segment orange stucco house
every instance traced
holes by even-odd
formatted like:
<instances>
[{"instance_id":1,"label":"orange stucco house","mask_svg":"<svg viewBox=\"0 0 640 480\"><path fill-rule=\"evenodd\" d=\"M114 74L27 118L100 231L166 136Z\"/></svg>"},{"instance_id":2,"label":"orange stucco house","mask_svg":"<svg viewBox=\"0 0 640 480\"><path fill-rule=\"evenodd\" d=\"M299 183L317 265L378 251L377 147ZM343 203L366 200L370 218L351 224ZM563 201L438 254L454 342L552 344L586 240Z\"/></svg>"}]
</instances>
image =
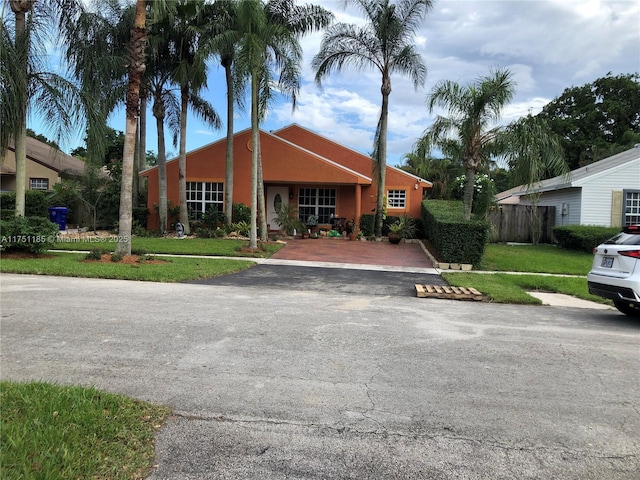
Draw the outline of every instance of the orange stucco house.
<instances>
[{"instance_id":1,"label":"orange stucco house","mask_svg":"<svg viewBox=\"0 0 640 480\"><path fill-rule=\"evenodd\" d=\"M372 162L370 158L300 126L293 124L279 130L270 132L260 130L260 137L268 224L272 230L278 229L273 220L276 215L276 205L292 202L297 205L300 218L304 221L311 215L318 215L319 223L329 225L338 219L360 221L360 215L375 212L377 184L371 177ZM197 218L212 205L216 205L220 212L224 210L225 166L226 138L187 153L186 163L187 199L192 218ZM421 213L421 203L425 189L431 188L431 183L394 167L387 166L386 177L387 214L391 216L405 214L418 219ZM234 134L234 169L233 202L251 205L251 129ZM140 173L148 179L149 230L160 228L155 206L158 202L158 169L154 167ZM167 198L175 205L179 204L178 185L178 159L167 161Z\"/></svg>"}]
</instances>

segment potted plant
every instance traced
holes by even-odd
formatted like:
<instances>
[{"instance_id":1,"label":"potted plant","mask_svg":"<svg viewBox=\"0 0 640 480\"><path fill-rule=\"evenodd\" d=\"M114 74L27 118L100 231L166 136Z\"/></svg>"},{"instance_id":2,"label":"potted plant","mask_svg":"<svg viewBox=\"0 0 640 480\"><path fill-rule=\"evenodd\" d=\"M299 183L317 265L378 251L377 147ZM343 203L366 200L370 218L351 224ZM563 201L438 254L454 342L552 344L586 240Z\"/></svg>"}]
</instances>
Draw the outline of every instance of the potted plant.
<instances>
[{"instance_id":1,"label":"potted plant","mask_svg":"<svg viewBox=\"0 0 640 480\"><path fill-rule=\"evenodd\" d=\"M413 238L415 235L417 230L415 225L415 221L407 215L405 214L397 220L393 224L389 225L389 232L388 234L389 242L393 244L398 244L402 239L406 239Z\"/></svg>"},{"instance_id":2,"label":"potted plant","mask_svg":"<svg viewBox=\"0 0 640 480\"><path fill-rule=\"evenodd\" d=\"M318 217L315 215L309 215L306 221L306 225L311 234L319 232L318 231Z\"/></svg>"},{"instance_id":3,"label":"potted plant","mask_svg":"<svg viewBox=\"0 0 640 480\"><path fill-rule=\"evenodd\" d=\"M350 240L355 240L356 234L356 228L354 220L348 220L350 221L346 222L345 229L347 235Z\"/></svg>"},{"instance_id":4,"label":"potted plant","mask_svg":"<svg viewBox=\"0 0 640 480\"><path fill-rule=\"evenodd\" d=\"M297 208L294 204L291 203L287 204L283 204L277 214L273 221L279 225L282 232L287 235L294 236L297 234L302 234L307 231L306 226L298 217L298 212Z\"/></svg>"}]
</instances>

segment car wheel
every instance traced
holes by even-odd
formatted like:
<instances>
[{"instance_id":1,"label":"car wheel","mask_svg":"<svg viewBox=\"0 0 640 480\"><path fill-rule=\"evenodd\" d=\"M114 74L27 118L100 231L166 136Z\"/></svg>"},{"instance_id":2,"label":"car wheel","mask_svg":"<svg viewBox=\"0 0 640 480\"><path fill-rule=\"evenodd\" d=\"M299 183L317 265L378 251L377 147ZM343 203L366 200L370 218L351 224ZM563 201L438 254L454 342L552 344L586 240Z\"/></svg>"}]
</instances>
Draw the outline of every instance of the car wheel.
<instances>
[{"instance_id":1,"label":"car wheel","mask_svg":"<svg viewBox=\"0 0 640 480\"><path fill-rule=\"evenodd\" d=\"M621 312L629 316L636 317L640 317L640 306L632 303L618 300L614 300L613 302L616 308Z\"/></svg>"}]
</instances>

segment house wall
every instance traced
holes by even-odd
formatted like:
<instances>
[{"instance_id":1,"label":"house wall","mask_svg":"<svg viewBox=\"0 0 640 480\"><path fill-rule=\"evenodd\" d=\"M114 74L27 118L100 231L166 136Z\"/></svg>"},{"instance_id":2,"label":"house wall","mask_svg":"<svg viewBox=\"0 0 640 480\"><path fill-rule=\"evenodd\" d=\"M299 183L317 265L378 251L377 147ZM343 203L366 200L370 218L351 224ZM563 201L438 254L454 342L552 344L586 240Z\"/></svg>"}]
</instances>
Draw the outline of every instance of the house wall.
<instances>
[{"instance_id":1,"label":"house wall","mask_svg":"<svg viewBox=\"0 0 640 480\"><path fill-rule=\"evenodd\" d=\"M292 190L294 203L298 197L298 188L311 187L336 188L337 216L356 220L358 201L356 191L360 189L360 213L370 213L375 210L377 189L368 178L371 174L371 159L332 143L331 149L323 148L324 152L333 156L320 155L348 168L344 168L318 158L308 151L282 141L264 132L261 136L261 149L266 187L278 185L289 186ZM186 181L225 182L225 170L226 142L222 140L187 153ZM233 193L234 203L251 204L251 131L247 130L234 135L234 176ZM387 168L387 189L401 189L407 191L407 209L388 209L388 215L398 215L406 213L418 219L421 213L422 185L416 183L415 178L392 168ZM154 205L158 202L158 184L157 169L152 169L142 174L148 178L148 206L150 213L148 228L157 230L159 223ZM178 185L178 159L167 162L167 197L174 206L179 204Z\"/></svg>"},{"instance_id":2,"label":"house wall","mask_svg":"<svg viewBox=\"0 0 640 480\"><path fill-rule=\"evenodd\" d=\"M540 206L555 206L555 226L576 225L581 224L581 210L582 190L579 188L566 189L543 193L540 197L538 204ZM529 205L531 202L521 196L521 204ZM563 212L563 205L566 205L566 207Z\"/></svg>"},{"instance_id":3,"label":"house wall","mask_svg":"<svg viewBox=\"0 0 640 480\"><path fill-rule=\"evenodd\" d=\"M295 125L276 131L275 135L288 140L306 149L367 176L372 177L372 163L371 158L358 153L328 139ZM386 190L405 190L407 194L407 209L388 209L387 214L392 215L401 215L406 213L413 218L420 218L421 214L422 190L426 184L418 184L415 178L400 170L387 166L385 184ZM375 210L377 194L377 184L374 179L372 185L362 196L362 213L368 213Z\"/></svg>"},{"instance_id":4,"label":"house wall","mask_svg":"<svg viewBox=\"0 0 640 480\"><path fill-rule=\"evenodd\" d=\"M26 166L26 172L25 189L28 190L30 185L29 178L47 178L48 180L49 189L53 188L53 185L59 182L60 178L57 171L47 167L28 158L27 157ZM0 186L1 191L15 191L16 187L16 181L15 176L2 176L2 183ZM15 154L12 150L7 150L3 164L14 171L16 167Z\"/></svg>"},{"instance_id":5,"label":"house wall","mask_svg":"<svg viewBox=\"0 0 640 480\"><path fill-rule=\"evenodd\" d=\"M592 225L613 226L620 225L622 210L618 212L612 212L612 205L613 191L621 191L625 189L640 190L640 157L638 159L589 178L583 185L583 199L580 223L584 225Z\"/></svg>"}]
</instances>

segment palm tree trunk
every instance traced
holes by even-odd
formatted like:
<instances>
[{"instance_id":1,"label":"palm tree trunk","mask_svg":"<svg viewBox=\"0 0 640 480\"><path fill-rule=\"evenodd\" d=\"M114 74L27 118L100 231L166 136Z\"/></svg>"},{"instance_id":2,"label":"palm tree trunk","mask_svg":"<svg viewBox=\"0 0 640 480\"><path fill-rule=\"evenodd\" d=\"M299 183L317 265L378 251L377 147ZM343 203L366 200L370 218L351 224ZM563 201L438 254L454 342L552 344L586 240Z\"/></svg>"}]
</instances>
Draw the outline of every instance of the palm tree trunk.
<instances>
[{"instance_id":1,"label":"palm tree trunk","mask_svg":"<svg viewBox=\"0 0 640 480\"><path fill-rule=\"evenodd\" d=\"M139 176L140 171L143 170L146 162L146 122L147 96L146 89L142 87L145 91L141 94L140 103L140 109L138 123L138 133L137 152L134 170L134 190L133 192L134 204L137 205L139 201L142 188L141 187L141 180Z\"/></svg>"},{"instance_id":2,"label":"palm tree trunk","mask_svg":"<svg viewBox=\"0 0 640 480\"><path fill-rule=\"evenodd\" d=\"M391 92L390 79L383 81L382 92L382 104L380 122L380 130L378 148L378 161L377 170L378 176L377 181L378 185L375 224L375 236L379 238L382 236L384 204L386 192L385 188L386 178L386 163L388 116L389 93ZM356 219L357 224L360 219Z\"/></svg>"},{"instance_id":3,"label":"palm tree trunk","mask_svg":"<svg viewBox=\"0 0 640 480\"><path fill-rule=\"evenodd\" d=\"M257 73L253 72L251 80L251 108L252 144L251 183L251 218L250 238L249 249L257 249L257 197L258 155L259 131L258 108L258 97L259 89Z\"/></svg>"},{"instance_id":4,"label":"palm tree trunk","mask_svg":"<svg viewBox=\"0 0 640 480\"><path fill-rule=\"evenodd\" d=\"M234 105L233 76L231 68L231 64L225 66L225 70L227 90L227 132L226 155L225 178L225 221L228 226L232 223L233 203L233 168L234 160L233 156L234 114Z\"/></svg>"},{"instance_id":5,"label":"palm tree trunk","mask_svg":"<svg viewBox=\"0 0 640 480\"><path fill-rule=\"evenodd\" d=\"M26 174L26 111L21 109L21 117L18 121L15 130L15 135L14 139L15 145L16 175L16 189L15 212L15 217L25 217Z\"/></svg>"},{"instance_id":6,"label":"palm tree trunk","mask_svg":"<svg viewBox=\"0 0 640 480\"><path fill-rule=\"evenodd\" d=\"M466 172L466 182L464 187L463 196L463 209L464 220L469 221L471 217L472 208L475 182L475 170L467 167Z\"/></svg>"},{"instance_id":7,"label":"palm tree trunk","mask_svg":"<svg viewBox=\"0 0 640 480\"><path fill-rule=\"evenodd\" d=\"M156 98L153 107L153 113L156 119L157 134L158 140L158 153L157 164L158 168L159 198L158 212L160 224L160 232L164 235L167 231L167 212L168 208L167 203L167 186L166 163L166 149L164 135L164 124L165 110L161 99Z\"/></svg>"},{"instance_id":8,"label":"palm tree trunk","mask_svg":"<svg viewBox=\"0 0 640 480\"><path fill-rule=\"evenodd\" d=\"M258 143L257 147L258 153L258 190L257 194L258 202L258 207L260 223L260 239L262 242L266 242L268 238L267 223L266 215L265 194L262 165L260 138L258 134Z\"/></svg>"},{"instance_id":9,"label":"palm tree trunk","mask_svg":"<svg viewBox=\"0 0 640 480\"><path fill-rule=\"evenodd\" d=\"M135 158L135 148L137 129L137 119L139 108L139 97L141 80L145 70L145 50L147 33L146 28L146 0L137 0L134 27L132 28L129 49L129 83L127 88L126 105L125 143L124 144L120 204L118 232L118 243L115 252L120 255L131 255L132 200L132 185L133 169Z\"/></svg>"},{"instance_id":10,"label":"palm tree trunk","mask_svg":"<svg viewBox=\"0 0 640 480\"><path fill-rule=\"evenodd\" d=\"M20 81L24 85L20 86L24 96L24 104L17 107L18 118L16 118L16 123L14 131L14 139L16 170L16 190L15 213L16 217L25 216L26 170L26 123L28 98L26 97L27 93L27 56L19 56L23 64L18 66L20 73L18 76ZM12 10L15 14L15 38L16 44L21 43L27 44L28 40L25 36L25 26L26 12L32 8L33 2L20 2L12 1L11 6Z\"/></svg>"},{"instance_id":11,"label":"palm tree trunk","mask_svg":"<svg viewBox=\"0 0 640 480\"><path fill-rule=\"evenodd\" d=\"M184 226L184 233L189 236L190 232L189 219L187 204L186 193L186 151L187 119L189 92L188 86L181 86L181 105L180 130L179 175L179 188L180 210L179 217L181 222Z\"/></svg>"}]
</instances>

